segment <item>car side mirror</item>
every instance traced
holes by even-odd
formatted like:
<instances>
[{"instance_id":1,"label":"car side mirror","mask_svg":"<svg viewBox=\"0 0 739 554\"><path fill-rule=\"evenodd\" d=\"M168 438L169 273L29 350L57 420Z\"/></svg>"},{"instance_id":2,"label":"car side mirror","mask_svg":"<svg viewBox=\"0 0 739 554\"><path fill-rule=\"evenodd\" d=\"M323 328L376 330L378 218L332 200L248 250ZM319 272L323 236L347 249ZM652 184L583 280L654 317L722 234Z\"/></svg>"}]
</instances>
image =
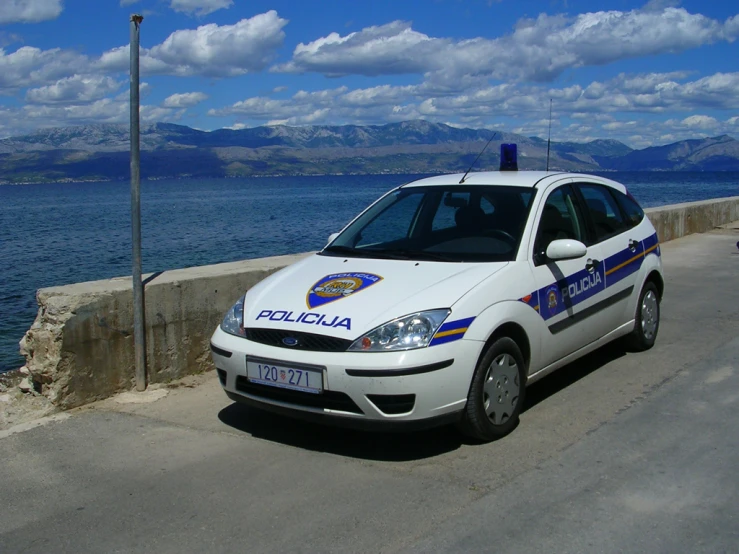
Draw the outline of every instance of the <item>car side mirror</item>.
<instances>
[{"instance_id":1,"label":"car side mirror","mask_svg":"<svg viewBox=\"0 0 739 554\"><path fill-rule=\"evenodd\" d=\"M333 233L329 235L327 245L334 241L339 235L339 233Z\"/></svg>"},{"instance_id":2,"label":"car side mirror","mask_svg":"<svg viewBox=\"0 0 739 554\"><path fill-rule=\"evenodd\" d=\"M582 242L572 239L559 239L551 242L548 246L546 252L547 258L553 261L575 259L583 257L587 254L587 247Z\"/></svg>"}]
</instances>

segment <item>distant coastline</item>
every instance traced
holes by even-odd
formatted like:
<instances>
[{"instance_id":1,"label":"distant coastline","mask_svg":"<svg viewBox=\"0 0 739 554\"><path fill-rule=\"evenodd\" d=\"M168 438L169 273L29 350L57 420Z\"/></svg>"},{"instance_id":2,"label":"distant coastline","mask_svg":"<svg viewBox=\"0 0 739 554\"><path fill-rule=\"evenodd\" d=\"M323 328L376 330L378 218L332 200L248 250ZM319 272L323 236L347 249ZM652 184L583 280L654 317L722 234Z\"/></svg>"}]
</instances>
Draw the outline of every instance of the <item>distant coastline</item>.
<instances>
[{"instance_id":1,"label":"distant coastline","mask_svg":"<svg viewBox=\"0 0 739 554\"><path fill-rule=\"evenodd\" d=\"M471 165L492 134L486 129L462 129L424 121L409 121L378 126L322 126L300 127L271 126L237 130L222 129L206 132L179 125L160 123L142 126L141 143L141 175L144 180L212 178L386 175L454 173L463 171ZM128 126L103 124L86 126L46 129L31 135L0 140L0 181L1 185L127 181L130 169ZM552 141L549 167L554 170L588 172L641 171L739 171L739 142L727 134L718 137L694 139L636 150L618 141L599 139L584 143ZM475 171L498 169L500 143L516 142L519 148L519 169L524 170L543 169L547 164L547 142L540 138L497 132L491 145L475 164Z\"/></svg>"}]
</instances>

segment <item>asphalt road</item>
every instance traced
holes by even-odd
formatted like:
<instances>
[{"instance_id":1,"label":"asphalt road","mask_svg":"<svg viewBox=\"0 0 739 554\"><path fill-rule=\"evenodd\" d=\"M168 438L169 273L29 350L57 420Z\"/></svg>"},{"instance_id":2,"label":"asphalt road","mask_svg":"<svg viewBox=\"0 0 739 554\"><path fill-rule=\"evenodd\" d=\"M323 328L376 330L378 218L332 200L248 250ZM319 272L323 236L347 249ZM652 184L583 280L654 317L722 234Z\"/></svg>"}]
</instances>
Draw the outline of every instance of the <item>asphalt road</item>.
<instances>
[{"instance_id":1,"label":"asphalt road","mask_svg":"<svg viewBox=\"0 0 739 554\"><path fill-rule=\"evenodd\" d=\"M554 552L739 552L739 269L738 230L727 230L682 239L663 245L667 289L658 344L648 353L630 354L614 343L532 385L520 426L508 437L488 445L466 444L450 428L409 435L367 434L308 425L249 410L227 400L211 375L195 386L172 389L167 397L150 404L119 404L111 400L73 413L67 419L0 436L0 552L328 552L418 552L441 551Z\"/></svg>"}]
</instances>

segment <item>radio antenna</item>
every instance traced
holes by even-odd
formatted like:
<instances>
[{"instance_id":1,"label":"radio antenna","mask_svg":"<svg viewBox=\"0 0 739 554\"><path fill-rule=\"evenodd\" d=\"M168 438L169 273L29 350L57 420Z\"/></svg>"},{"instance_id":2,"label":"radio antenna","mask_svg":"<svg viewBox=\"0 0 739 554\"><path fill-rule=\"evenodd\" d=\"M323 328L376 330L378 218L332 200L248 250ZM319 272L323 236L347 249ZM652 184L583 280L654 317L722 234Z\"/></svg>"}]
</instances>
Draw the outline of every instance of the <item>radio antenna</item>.
<instances>
[{"instance_id":1,"label":"radio antenna","mask_svg":"<svg viewBox=\"0 0 739 554\"><path fill-rule=\"evenodd\" d=\"M468 175L476 163L489 145L495 137L497 133L497 131L493 133L493 134L482 150L478 155L471 165L462 178L459 182L459 184L463 184Z\"/></svg>"},{"instance_id":2,"label":"radio antenna","mask_svg":"<svg viewBox=\"0 0 739 554\"><path fill-rule=\"evenodd\" d=\"M546 170L548 173L549 169L550 152L551 136L552 114L552 100L550 97L550 104L549 123L548 138L547 149L547 153Z\"/></svg>"}]
</instances>

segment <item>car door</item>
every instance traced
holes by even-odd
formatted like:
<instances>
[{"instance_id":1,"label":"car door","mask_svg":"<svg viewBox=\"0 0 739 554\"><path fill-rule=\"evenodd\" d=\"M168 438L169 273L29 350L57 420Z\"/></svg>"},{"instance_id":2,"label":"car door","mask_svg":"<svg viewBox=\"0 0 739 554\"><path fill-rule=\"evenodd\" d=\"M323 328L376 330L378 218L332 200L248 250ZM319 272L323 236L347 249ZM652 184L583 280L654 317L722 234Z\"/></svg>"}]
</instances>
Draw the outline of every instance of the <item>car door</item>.
<instances>
[{"instance_id":1,"label":"car door","mask_svg":"<svg viewBox=\"0 0 739 554\"><path fill-rule=\"evenodd\" d=\"M589 243L601 247L604 265L604 284L606 292L599 316L605 324L605 334L616 329L627 322L626 308L635 288L637 273L644 254L643 237L639 236L639 232L618 204L613 189L605 185L595 183L579 182L573 185L582 198L590 230Z\"/></svg>"},{"instance_id":2,"label":"car door","mask_svg":"<svg viewBox=\"0 0 739 554\"><path fill-rule=\"evenodd\" d=\"M532 295L538 296L538 310L548 329L542 340L543 366L547 365L575 351L600 337L603 331L602 321L594 322L594 307L604 298L604 276L601 249L598 244L588 244L588 232L579 198L569 184L554 185L546 190L536 214L536 230L530 250L529 261L537 289ZM557 239L575 239L587 245L587 253L582 258L554 261L547 258L545 254L548 244Z\"/></svg>"}]
</instances>

